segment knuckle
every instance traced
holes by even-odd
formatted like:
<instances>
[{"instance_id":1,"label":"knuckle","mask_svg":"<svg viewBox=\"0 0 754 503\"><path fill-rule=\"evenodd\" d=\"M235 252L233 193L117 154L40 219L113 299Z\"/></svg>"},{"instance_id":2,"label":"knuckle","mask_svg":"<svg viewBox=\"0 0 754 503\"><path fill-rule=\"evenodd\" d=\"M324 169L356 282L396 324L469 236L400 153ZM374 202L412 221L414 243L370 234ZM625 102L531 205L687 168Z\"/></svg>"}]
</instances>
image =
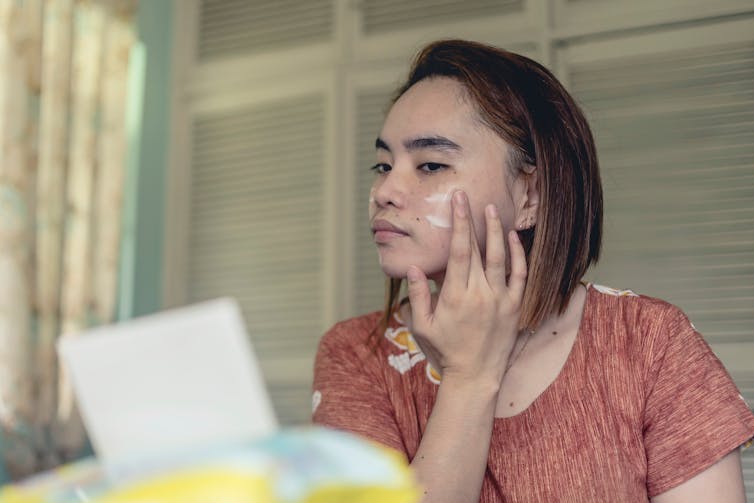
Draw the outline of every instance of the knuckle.
<instances>
[{"instance_id":1,"label":"knuckle","mask_svg":"<svg viewBox=\"0 0 754 503\"><path fill-rule=\"evenodd\" d=\"M524 266L520 268L515 268L511 271L511 275L519 279L525 279L527 276L527 270Z\"/></svg>"},{"instance_id":2,"label":"knuckle","mask_svg":"<svg viewBox=\"0 0 754 503\"><path fill-rule=\"evenodd\" d=\"M502 257L496 256L489 256L491 257L487 257L486 262L487 266L490 267L496 268L500 268L504 266L504 261Z\"/></svg>"},{"instance_id":3,"label":"knuckle","mask_svg":"<svg viewBox=\"0 0 754 503\"><path fill-rule=\"evenodd\" d=\"M474 305L481 309L485 311L485 312L491 309L496 307L497 303L491 299L484 296L480 296L475 300Z\"/></svg>"}]
</instances>

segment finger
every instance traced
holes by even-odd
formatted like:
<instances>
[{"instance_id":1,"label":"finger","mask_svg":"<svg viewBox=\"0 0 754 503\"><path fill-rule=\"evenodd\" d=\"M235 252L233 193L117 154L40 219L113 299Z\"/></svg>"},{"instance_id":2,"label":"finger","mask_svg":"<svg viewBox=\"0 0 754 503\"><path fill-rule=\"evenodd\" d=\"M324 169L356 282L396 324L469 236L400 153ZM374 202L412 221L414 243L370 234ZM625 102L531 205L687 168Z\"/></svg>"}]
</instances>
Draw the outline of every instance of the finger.
<instances>
[{"instance_id":1,"label":"finger","mask_svg":"<svg viewBox=\"0 0 754 503\"><path fill-rule=\"evenodd\" d=\"M429 322L431 318L431 295L428 280L422 271L417 267L412 265L408 269L407 273L408 285L408 292L410 303L412 322L415 330L419 333L425 332L423 329Z\"/></svg>"},{"instance_id":2,"label":"finger","mask_svg":"<svg viewBox=\"0 0 754 503\"><path fill-rule=\"evenodd\" d=\"M505 286L505 252L504 235L498 211L494 204L490 204L485 208L486 234L485 273L488 283L494 292L501 291Z\"/></svg>"},{"instance_id":3,"label":"finger","mask_svg":"<svg viewBox=\"0 0 754 503\"><path fill-rule=\"evenodd\" d=\"M470 259L469 280L484 280L484 269L478 240L476 234L476 229L470 206L470 202L467 200L466 205L467 215L469 215L469 227Z\"/></svg>"},{"instance_id":4,"label":"finger","mask_svg":"<svg viewBox=\"0 0 754 503\"><path fill-rule=\"evenodd\" d=\"M514 298L520 300L523 296L524 289L526 284L527 270L526 258L523 246L516 231L513 230L509 232L509 247L511 258L511 272L508 284L509 294Z\"/></svg>"},{"instance_id":5,"label":"finger","mask_svg":"<svg viewBox=\"0 0 754 503\"><path fill-rule=\"evenodd\" d=\"M456 287L465 289L468 283L471 253L470 234L470 217L469 219L467 196L460 190L454 193L452 199L452 210L453 215L451 240L450 247L450 254L447 267L443 289Z\"/></svg>"}]
</instances>

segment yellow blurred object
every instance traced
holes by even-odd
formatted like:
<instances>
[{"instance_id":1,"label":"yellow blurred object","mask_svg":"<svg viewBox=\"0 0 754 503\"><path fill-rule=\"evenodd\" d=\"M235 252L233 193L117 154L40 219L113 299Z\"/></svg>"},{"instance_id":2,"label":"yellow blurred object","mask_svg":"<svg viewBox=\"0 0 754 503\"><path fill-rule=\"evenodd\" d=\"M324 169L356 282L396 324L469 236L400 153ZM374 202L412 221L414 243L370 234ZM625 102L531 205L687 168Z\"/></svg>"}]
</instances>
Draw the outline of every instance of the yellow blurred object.
<instances>
[{"instance_id":1,"label":"yellow blurred object","mask_svg":"<svg viewBox=\"0 0 754 503\"><path fill-rule=\"evenodd\" d=\"M334 486L330 487L321 488L313 492L303 503L416 503L419 499L417 490L409 487L400 488L370 487L354 487Z\"/></svg>"},{"instance_id":2,"label":"yellow blurred object","mask_svg":"<svg viewBox=\"0 0 754 503\"><path fill-rule=\"evenodd\" d=\"M46 501L44 495L40 494L31 495L26 493L26 492L15 487L9 486L0 490L0 503L45 503Z\"/></svg>"},{"instance_id":3,"label":"yellow blurred object","mask_svg":"<svg viewBox=\"0 0 754 503\"><path fill-rule=\"evenodd\" d=\"M140 471L120 480L109 479L95 459L83 460L0 489L0 503L417 503L420 499L420 492L406 459L401 453L351 434L319 427L308 427L282 431L247 444L191 454L169 460L161 460L159 465L140 465Z\"/></svg>"},{"instance_id":4,"label":"yellow blurred object","mask_svg":"<svg viewBox=\"0 0 754 503\"><path fill-rule=\"evenodd\" d=\"M214 469L191 470L158 477L152 480L140 482L110 493L94 501L98 503L203 503L212 502L235 503L278 503L268 482L264 477L235 471L228 469L212 468Z\"/></svg>"}]
</instances>

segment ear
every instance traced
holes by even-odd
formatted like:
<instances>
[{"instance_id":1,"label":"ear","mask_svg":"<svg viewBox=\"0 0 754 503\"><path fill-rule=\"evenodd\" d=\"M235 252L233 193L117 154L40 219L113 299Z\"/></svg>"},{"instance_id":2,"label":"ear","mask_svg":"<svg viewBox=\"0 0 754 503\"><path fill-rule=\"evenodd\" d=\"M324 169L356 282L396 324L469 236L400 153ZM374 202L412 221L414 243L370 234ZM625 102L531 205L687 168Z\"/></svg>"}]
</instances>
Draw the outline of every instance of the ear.
<instances>
[{"instance_id":1,"label":"ear","mask_svg":"<svg viewBox=\"0 0 754 503\"><path fill-rule=\"evenodd\" d=\"M523 230L528 229L536 225L537 216L540 199L538 176L539 171L536 166L530 165L525 165L519 173L515 183L514 197L515 197L516 216L515 223L517 230Z\"/></svg>"}]
</instances>

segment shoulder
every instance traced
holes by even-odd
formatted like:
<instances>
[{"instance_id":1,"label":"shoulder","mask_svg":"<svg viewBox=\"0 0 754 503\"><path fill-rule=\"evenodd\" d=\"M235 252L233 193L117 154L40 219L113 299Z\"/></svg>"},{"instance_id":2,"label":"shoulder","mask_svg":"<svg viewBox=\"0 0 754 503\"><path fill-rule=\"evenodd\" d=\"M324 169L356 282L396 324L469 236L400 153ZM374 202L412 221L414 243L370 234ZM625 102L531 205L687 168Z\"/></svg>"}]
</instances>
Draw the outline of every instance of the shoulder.
<instances>
[{"instance_id":1,"label":"shoulder","mask_svg":"<svg viewBox=\"0 0 754 503\"><path fill-rule=\"evenodd\" d=\"M650 317L656 315L664 316L668 314L675 315L682 313L680 309L669 302L658 298L638 293L628 289L619 289L591 283L587 286L594 292L592 298L597 307L597 314L614 320L616 312L623 314Z\"/></svg>"},{"instance_id":2,"label":"shoulder","mask_svg":"<svg viewBox=\"0 0 754 503\"><path fill-rule=\"evenodd\" d=\"M709 346L681 308L665 300L624 290L617 290L597 285L590 285L589 331L594 350L605 353L605 358L619 358L625 361L636 379L643 381L645 388L651 387L661 368L672 360L680 363L713 358Z\"/></svg>"},{"instance_id":3,"label":"shoulder","mask_svg":"<svg viewBox=\"0 0 754 503\"><path fill-rule=\"evenodd\" d=\"M619 355L628 362L634 378L641 381L646 394L658 392L667 387L676 391L666 394L667 400L678 396L679 390L685 386L697 386L707 379L709 385L714 381L721 386L727 386L731 378L704 338L681 308L661 299L626 291L612 291L603 287L594 287L592 295L593 300L591 320L593 339L599 350L608 347L611 357Z\"/></svg>"},{"instance_id":4,"label":"shoulder","mask_svg":"<svg viewBox=\"0 0 754 503\"><path fill-rule=\"evenodd\" d=\"M607 330L616 335L620 335L635 342L669 338L680 332L696 331L694 327L684 312L677 306L664 300L646 295L636 293L630 290L620 290L590 283L591 297L590 322L597 327Z\"/></svg>"},{"instance_id":5,"label":"shoulder","mask_svg":"<svg viewBox=\"0 0 754 503\"><path fill-rule=\"evenodd\" d=\"M347 352L351 354L363 352L369 344L377 335L380 329L382 313L378 311L377 311L340 321L331 327L322 337L319 344L319 352Z\"/></svg>"}]
</instances>

